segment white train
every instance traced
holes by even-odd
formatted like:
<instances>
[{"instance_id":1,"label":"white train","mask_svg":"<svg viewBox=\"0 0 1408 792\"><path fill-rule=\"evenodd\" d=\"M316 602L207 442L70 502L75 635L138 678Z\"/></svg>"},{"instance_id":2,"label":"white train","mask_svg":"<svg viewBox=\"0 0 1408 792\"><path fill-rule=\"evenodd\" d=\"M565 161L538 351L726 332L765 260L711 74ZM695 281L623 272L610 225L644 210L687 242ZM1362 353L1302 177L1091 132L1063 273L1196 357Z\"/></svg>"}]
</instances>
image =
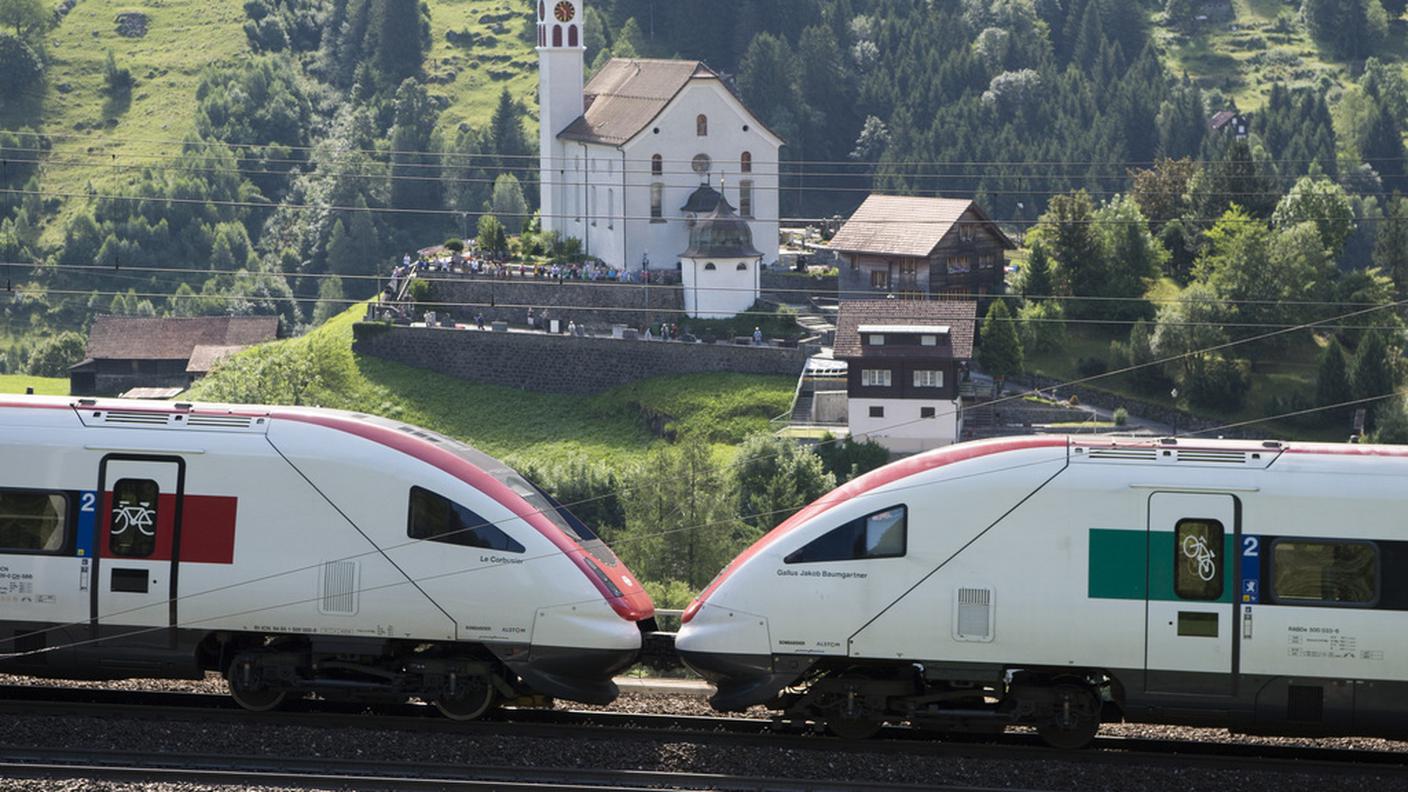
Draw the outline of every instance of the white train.
<instances>
[{"instance_id":1,"label":"white train","mask_svg":"<svg viewBox=\"0 0 1408 792\"><path fill-rule=\"evenodd\" d=\"M675 645L686 663L719 685L713 704L724 711L764 703L796 719L825 723L840 735L865 736L887 720L949 730L998 730L1013 724L1034 725L1052 745L1079 746L1091 739L1102 719L1214 726L1255 733L1405 736L1408 722L1408 448L1193 440L1106 441L1033 436L956 445L891 464L831 492L780 525L731 563L689 608Z\"/></svg>"},{"instance_id":2,"label":"white train","mask_svg":"<svg viewBox=\"0 0 1408 792\"><path fill-rule=\"evenodd\" d=\"M59 678L198 677L210 669L224 673L239 704L256 710L277 706L289 694L432 700L450 717L476 718L501 698L532 693L600 704L616 697L612 676L633 661L654 621L652 601L625 567L586 525L504 464L472 448L403 423L357 414L314 409L200 406L0 396L0 654L5 670Z\"/></svg>"}]
</instances>

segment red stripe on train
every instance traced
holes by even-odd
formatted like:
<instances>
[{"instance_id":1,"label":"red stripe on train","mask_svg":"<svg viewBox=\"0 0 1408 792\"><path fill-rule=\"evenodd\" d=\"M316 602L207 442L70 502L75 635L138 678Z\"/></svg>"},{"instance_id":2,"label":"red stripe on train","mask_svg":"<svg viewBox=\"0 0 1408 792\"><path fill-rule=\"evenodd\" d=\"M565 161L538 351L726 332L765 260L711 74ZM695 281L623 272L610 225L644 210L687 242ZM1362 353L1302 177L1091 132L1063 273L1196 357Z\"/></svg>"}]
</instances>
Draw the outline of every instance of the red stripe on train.
<instances>
[{"instance_id":1,"label":"red stripe on train","mask_svg":"<svg viewBox=\"0 0 1408 792\"><path fill-rule=\"evenodd\" d=\"M180 561L190 563L232 564L234 559L234 545L238 498L226 496L186 495L183 500ZM174 494L160 494L157 506L155 543L152 554L140 557L145 560L168 561L172 559L172 545L176 500ZM100 555L104 558L120 558L133 556L119 556L111 550L112 506L112 492L103 494L102 523L100 530Z\"/></svg>"}]
</instances>

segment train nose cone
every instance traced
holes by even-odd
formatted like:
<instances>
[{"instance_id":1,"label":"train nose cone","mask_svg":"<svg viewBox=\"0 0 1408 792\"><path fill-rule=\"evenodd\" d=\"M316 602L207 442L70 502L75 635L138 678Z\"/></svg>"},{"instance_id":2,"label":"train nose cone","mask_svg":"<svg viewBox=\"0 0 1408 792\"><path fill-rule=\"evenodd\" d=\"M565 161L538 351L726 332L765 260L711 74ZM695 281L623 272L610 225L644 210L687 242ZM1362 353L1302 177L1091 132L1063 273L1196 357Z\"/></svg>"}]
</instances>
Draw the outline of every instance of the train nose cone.
<instances>
[{"instance_id":1,"label":"train nose cone","mask_svg":"<svg viewBox=\"0 0 1408 792\"><path fill-rule=\"evenodd\" d=\"M689 623L683 625L674 644L683 663L717 687L717 692L710 699L711 706L721 711L734 711L770 701L784 688L795 681L814 662L814 658L773 657L766 619L757 615L705 603L695 614Z\"/></svg>"}]
</instances>

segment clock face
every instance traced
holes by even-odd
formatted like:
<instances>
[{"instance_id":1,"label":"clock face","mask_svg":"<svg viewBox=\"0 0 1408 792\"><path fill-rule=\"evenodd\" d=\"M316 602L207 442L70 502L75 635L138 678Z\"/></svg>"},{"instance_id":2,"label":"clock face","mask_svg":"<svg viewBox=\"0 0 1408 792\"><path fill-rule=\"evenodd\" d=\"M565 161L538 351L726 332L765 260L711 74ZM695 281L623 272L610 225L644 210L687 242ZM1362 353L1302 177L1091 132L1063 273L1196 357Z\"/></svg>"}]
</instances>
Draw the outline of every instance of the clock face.
<instances>
[{"instance_id":1,"label":"clock face","mask_svg":"<svg viewBox=\"0 0 1408 792\"><path fill-rule=\"evenodd\" d=\"M692 169L698 174L705 174L709 172L711 168L711 158L706 154L697 154L692 161Z\"/></svg>"},{"instance_id":2,"label":"clock face","mask_svg":"<svg viewBox=\"0 0 1408 792\"><path fill-rule=\"evenodd\" d=\"M554 15L557 21L564 23L570 22L575 16L575 9L572 3L567 0L561 0L554 8Z\"/></svg>"}]
</instances>

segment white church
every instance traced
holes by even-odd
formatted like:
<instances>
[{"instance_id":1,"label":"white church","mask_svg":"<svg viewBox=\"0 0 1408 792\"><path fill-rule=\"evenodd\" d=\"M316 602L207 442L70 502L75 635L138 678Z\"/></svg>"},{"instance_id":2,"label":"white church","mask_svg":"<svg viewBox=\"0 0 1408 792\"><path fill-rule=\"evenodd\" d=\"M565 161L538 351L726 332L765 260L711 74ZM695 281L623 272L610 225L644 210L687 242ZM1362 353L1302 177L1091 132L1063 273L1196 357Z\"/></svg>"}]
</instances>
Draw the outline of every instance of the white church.
<instances>
[{"instance_id":1,"label":"white church","mask_svg":"<svg viewBox=\"0 0 1408 792\"><path fill-rule=\"evenodd\" d=\"M583 0L539 0L537 7L539 64L541 213L543 229L582 241L583 251L618 269L681 269L689 314L704 318L736 315L757 300L760 268L777 260L779 229L779 150L784 141L764 126L717 73L697 60L612 59L584 86ZM722 222L728 229L710 229L699 224ZM739 238L744 225L751 233L751 240Z\"/></svg>"}]
</instances>

